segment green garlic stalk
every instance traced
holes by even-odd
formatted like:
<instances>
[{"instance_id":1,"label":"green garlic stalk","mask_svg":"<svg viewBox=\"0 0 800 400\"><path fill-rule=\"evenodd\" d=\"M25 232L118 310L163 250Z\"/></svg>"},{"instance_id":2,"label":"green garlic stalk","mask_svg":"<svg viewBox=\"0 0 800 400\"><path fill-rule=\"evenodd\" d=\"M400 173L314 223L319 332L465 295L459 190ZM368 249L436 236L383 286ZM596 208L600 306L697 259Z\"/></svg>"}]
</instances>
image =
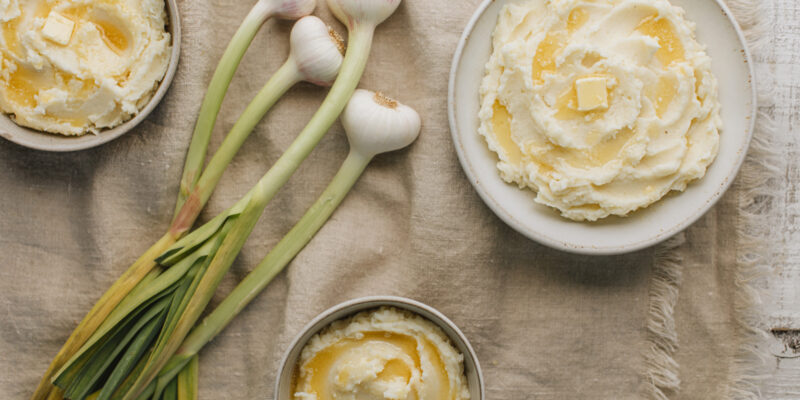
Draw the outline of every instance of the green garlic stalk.
<instances>
[{"instance_id":1,"label":"green garlic stalk","mask_svg":"<svg viewBox=\"0 0 800 400\"><path fill-rule=\"evenodd\" d=\"M198 356L194 356L189 361L186 366L179 374L177 378L177 383L178 399L185 400L196 400L199 396L199 383L198 379L199 369L199 360Z\"/></svg>"},{"instance_id":2,"label":"green garlic stalk","mask_svg":"<svg viewBox=\"0 0 800 400\"><path fill-rule=\"evenodd\" d=\"M408 146L418 137L420 130L420 117L414 110L380 94L358 89L352 97L342 116L342 122L351 146L350 153L328 187L302 218L253 271L227 296L219 306L191 331L176 353L159 373L159 385L166 385L183 370L185 365L195 358L202 347L223 330L271 281L303 249L329 218L361 175L365 168L375 155L401 149Z\"/></svg>"},{"instance_id":3,"label":"green garlic stalk","mask_svg":"<svg viewBox=\"0 0 800 400\"><path fill-rule=\"evenodd\" d=\"M144 279L119 306L113 318L105 321L101 327L59 373L55 383L69 393L69 398L82 399L97 387L102 387L98 399L133 399L152 396L158 399L171 384L158 385L153 381L160 370L178 348L210 300L218 284L233 262L267 204L312 150L339 115L355 89L365 67L375 26L389 16L397 7L399 0L387 1L383 12L370 14L375 20L358 18L358 23L352 25L350 45L342 64L342 71L319 110L294 142L247 196L229 210L178 242L159 257L158 262L169 269L149 281ZM152 325L140 326L143 315L149 317L160 329L157 338L153 338L149 329ZM184 207L200 203L203 197L195 195L189 197ZM121 354L126 363L107 363ZM114 378L109 385L101 379L108 376ZM128 332L133 328L132 338L118 332ZM162 298L169 299L165 304L157 300ZM183 221L180 212L176 222Z\"/></svg>"}]
</instances>

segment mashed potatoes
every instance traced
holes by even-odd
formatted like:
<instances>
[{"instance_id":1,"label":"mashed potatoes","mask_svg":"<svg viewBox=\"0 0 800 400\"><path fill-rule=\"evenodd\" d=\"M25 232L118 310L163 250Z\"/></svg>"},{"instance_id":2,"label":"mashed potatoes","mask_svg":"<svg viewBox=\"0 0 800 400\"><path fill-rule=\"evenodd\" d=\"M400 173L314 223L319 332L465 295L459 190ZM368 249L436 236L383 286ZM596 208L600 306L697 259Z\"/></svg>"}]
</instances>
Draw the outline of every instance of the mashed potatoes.
<instances>
[{"instance_id":1,"label":"mashed potatoes","mask_svg":"<svg viewBox=\"0 0 800 400\"><path fill-rule=\"evenodd\" d=\"M40 130L67 135L80 135L116 126L131 118L148 102L167 69L171 47L170 35L165 30L166 16L164 0L0 0L0 104L0 111L12 115L18 124Z\"/></svg>"},{"instance_id":2,"label":"mashed potatoes","mask_svg":"<svg viewBox=\"0 0 800 400\"><path fill-rule=\"evenodd\" d=\"M359 400L465 400L470 398L463 367L463 355L458 353L441 330L431 322L419 316L393 308L382 308L376 311L362 312L349 319L335 322L323 332L313 337L302 351L296 372L293 399L314 400L340 399Z\"/></svg>"},{"instance_id":3,"label":"mashed potatoes","mask_svg":"<svg viewBox=\"0 0 800 400\"><path fill-rule=\"evenodd\" d=\"M508 4L501 12L493 38L494 47L481 88L480 132L499 159L497 166L504 180L535 190L537 202L556 208L568 219L594 221L612 215L622 216L658 201L672 190L683 191L689 182L702 177L717 155L721 123L716 79L710 71L711 60L694 37L694 25L683 18L683 10L663 0L530 0Z\"/></svg>"}]
</instances>

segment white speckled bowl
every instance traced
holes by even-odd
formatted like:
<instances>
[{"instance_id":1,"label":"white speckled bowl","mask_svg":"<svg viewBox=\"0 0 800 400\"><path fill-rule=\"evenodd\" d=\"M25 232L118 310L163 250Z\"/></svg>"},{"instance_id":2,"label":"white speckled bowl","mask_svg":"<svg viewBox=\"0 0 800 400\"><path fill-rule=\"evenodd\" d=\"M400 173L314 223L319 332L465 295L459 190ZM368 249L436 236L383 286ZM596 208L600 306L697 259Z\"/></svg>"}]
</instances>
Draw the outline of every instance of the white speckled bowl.
<instances>
[{"instance_id":1,"label":"white speckled bowl","mask_svg":"<svg viewBox=\"0 0 800 400\"><path fill-rule=\"evenodd\" d=\"M144 108L130 120L114 128L102 131L96 135L90 133L76 137L70 137L43 132L19 126L10 119L8 115L0 113L0 136L8 140L29 148L46 151L65 152L87 149L106 143L130 131L146 118L161 101L172 82L178 65L181 43L181 30L179 13L176 0L165 0L169 21L167 28L171 35L172 41L172 50L168 67L165 75L152 98Z\"/></svg>"},{"instance_id":2,"label":"white speckled bowl","mask_svg":"<svg viewBox=\"0 0 800 400\"><path fill-rule=\"evenodd\" d=\"M281 363L278 375L274 400L289 400L291 396L293 377L296 365L302 351L306 344L311 338L333 322L353 315L359 312L384 306L390 306L416 313L432 322L443 330L457 350L464 355L464 368L472 400L484 400L483 377L478 360L470 344L464 335L455 324L437 310L420 302L406 298L390 296L377 296L360 298L345 302L326 310L307 325L291 344Z\"/></svg>"},{"instance_id":3,"label":"white speckled bowl","mask_svg":"<svg viewBox=\"0 0 800 400\"><path fill-rule=\"evenodd\" d=\"M534 202L535 193L504 183L496 169L496 155L489 150L484 140L478 133L479 88L491 50L491 37L500 11L504 5L513 0L485 0L467 26L454 57L450 78L449 97L449 115L453 140L464 171L484 202L507 224L528 238L559 250L583 254L604 255L628 253L654 245L680 232L696 221L716 203L734 180L745 157L750 143L756 115L755 81L750 55L739 27L721 0L672 0L672 4L685 8L687 18L697 23L697 37L712 58L712 70L719 80L722 119L724 124L718 157L702 180L694 183L683 193L670 195L646 209L637 211L625 218L612 217L596 223L579 223L562 218L556 211Z\"/></svg>"}]
</instances>

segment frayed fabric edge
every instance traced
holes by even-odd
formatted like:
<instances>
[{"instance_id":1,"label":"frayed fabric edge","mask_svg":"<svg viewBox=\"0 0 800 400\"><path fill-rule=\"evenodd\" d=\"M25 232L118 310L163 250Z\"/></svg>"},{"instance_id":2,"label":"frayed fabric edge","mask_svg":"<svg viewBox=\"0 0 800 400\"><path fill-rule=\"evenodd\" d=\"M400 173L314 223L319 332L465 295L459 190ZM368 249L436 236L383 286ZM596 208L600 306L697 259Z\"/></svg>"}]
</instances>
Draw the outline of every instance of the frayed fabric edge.
<instances>
[{"instance_id":1,"label":"frayed fabric edge","mask_svg":"<svg viewBox=\"0 0 800 400\"><path fill-rule=\"evenodd\" d=\"M734 275L737 289L734 307L736 328L734 336L738 344L734 358L734 363L729 370L726 399L749 400L762 398L761 390L768 354L766 319L761 304L763 281L772 273L776 241L771 238L769 231L763 232L764 219L769 217L768 199L763 198L770 194L769 186L776 179L781 179L780 156L777 150L774 119L763 110L774 101L774 93L763 84L759 86L758 103L763 107L758 112L753 138L742 169L734 187L738 195L739 222L737 226L737 263ZM756 0L725 0L743 30L751 52L756 53L768 43L769 26L766 20L768 2Z\"/></svg>"},{"instance_id":2,"label":"frayed fabric edge","mask_svg":"<svg viewBox=\"0 0 800 400\"><path fill-rule=\"evenodd\" d=\"M685 233L680 233L657 248L655 252L655 260L650 289L647 322L647 346L644 354L645 372L644 393L646 397L659 400L668 400L670 394L677 392L680 388L679 365L674 359L674 355L678 348L678 334L675 326L674 309L678 301L683 271L683 260L679 252L674 251L685 243Z\"/></svg>"},{"instance_id":3,"label":"frayed fabric edge","mask_svg":"<svg viewBox=\"0 0 800 400\"><path fill-rule=\"evenodd\" d=\"M734 306L736 328L734 336L738 344L734 358L734 364L729 370L729 374L726 399L746 400L761 399L761 388L768 354L766 317L761 306L762 290L760 285L772 272L773 249L774 243L766 232L761 232L767 211L766 204L770 201L763 197L768 192L766 185L780 173L776 166L779 161L770 137L772 130L772 120L766 114L760 113L751 147L736 186L738 191L739 221L737 228L737 262L734 273L735 284L737 289Z\"/></svg>"}]
</instances>

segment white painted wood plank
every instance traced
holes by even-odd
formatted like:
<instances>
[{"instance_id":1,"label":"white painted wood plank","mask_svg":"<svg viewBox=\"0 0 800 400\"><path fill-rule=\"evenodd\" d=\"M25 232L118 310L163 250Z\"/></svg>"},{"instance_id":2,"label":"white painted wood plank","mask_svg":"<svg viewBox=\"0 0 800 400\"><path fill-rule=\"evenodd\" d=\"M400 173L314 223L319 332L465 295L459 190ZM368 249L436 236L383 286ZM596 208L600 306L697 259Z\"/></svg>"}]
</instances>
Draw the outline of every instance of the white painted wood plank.
<instances>
[{"instance_id":1,"label":"white painted wood plank","mask_svg":"<svg viewBox=\"0 0 800 400\"><path fill-rule=\"evenodd\" d=\"M800 329L800 21L800 3L796 0L765 0L772 4L764 17L772 28L768 33L770 44L754 53L760 86L775 93L771 102L765 101L760 107L775 119L779 146L784 164L783 185L786 189L784 196L777 198L773 210L780 213L782 225L779 232L783 243L783 249L775 260L776 275L767 283L767 292L771 294L765 301L764 307L771 328ZM800 399L800 358L782 359L775 357L770 359L763 394L764 398L777 400ZM783 344L777 338L771 349L779 351L783 349Z\"/></svg>"}]
</instances>

